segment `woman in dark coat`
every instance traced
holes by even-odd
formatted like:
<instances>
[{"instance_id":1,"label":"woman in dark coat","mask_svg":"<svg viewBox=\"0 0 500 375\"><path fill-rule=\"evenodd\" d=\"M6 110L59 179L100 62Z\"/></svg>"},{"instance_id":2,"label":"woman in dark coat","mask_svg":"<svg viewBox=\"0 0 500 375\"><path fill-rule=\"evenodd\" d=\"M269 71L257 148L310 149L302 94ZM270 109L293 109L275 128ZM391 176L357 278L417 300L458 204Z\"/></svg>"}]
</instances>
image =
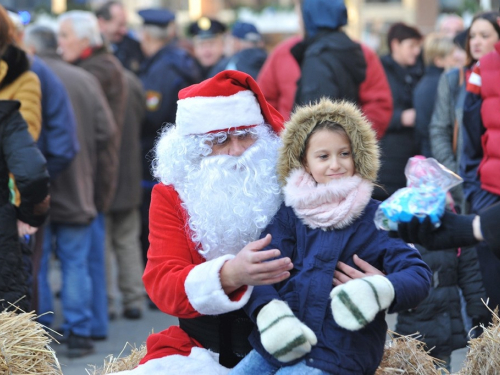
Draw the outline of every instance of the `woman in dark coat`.
<instances>
[{"instance_id":1,"label":"woman in dark coat","mask_svg":"<svg viewBox=\"0 0 500 375\"><path fill-rule=\"evenodd\" d=\"M420 49L421 34L418 30L402 23L397 23L392 26L388 34L388 43L391 53L381 59L391 89L393 101L393 114L388 127L380 142L382 152L381 167L379 174L379 182L385 190L376 187L373 194L374 199L384 200L398 189L406 186L406 179L404 171L408 158L414 156L417 152L414 137L414 128L416 116L412 101L414 89L421 75L417 62Z\"/></svg>"},{"instance_id":2,"label":"woman in dark coat","mask_svg":"<svg viewBox=\"0 0 500 375\"><path fill-rule=\"evenodd\" d=\"M10 307L10 303L14 303L26 312L30 306L30 288L28 284L29 270L24 264L23 260L29 258L23 256L17 225L18 221L37 227L42 225L47 213L49 201L48 195L49 177L46 167L46 162L29 133L26 123L18 112L20 105L18 101L0 101L0 310ZM11 191L9 187L9 172L13 175L21 197L21 203L18 208L11 203Z\"/></svg>"}]
</instances>

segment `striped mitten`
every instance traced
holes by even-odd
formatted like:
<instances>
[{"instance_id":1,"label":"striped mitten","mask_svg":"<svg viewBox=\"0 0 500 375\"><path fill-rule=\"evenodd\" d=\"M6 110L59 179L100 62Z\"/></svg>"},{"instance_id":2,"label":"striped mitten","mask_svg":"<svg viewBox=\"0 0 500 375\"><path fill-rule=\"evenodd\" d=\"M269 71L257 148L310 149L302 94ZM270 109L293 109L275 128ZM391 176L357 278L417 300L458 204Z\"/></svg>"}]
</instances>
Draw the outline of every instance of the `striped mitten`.
<instances>
[{"instance_id":1,"label":"striped mitten","mask_svg":"<svg viewBox=\"0 0 500 375\"><path fill-rule=\"evenodd\" d=\"M284 301L276 300L272 300L261 309L257 317L257 326L259 330L263 347L272 355L281 362L289 362L303 356L311 351L311 347L317 343L317 338L313 331L300 321Z\"/></svg>"},{"instance_id":2,"label":"striped mitten","mask_svg":"<svg viewBox=\"0 0 500 375\"><path fill-rule=\"evenodd\" d=\"M394 289L391 282L385 277L380 275L374 275L363 278L351 280L344 284L333 288L330 294L332 300L331 305L333 316L338 325L348 330L355 331L361 329L373 320L378 312L387 308L391 305L395 295Z\"/></svg>"}]
</instances>

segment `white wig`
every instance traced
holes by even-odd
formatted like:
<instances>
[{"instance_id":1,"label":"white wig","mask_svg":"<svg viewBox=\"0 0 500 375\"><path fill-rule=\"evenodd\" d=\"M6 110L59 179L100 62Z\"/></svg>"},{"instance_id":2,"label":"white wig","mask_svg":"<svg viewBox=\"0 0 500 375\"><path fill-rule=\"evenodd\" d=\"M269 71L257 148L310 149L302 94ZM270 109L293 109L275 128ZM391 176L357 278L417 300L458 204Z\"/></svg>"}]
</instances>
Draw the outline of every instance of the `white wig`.
<instances>
[{"instance_id":1,"label":"white wig","mask_svg":"<svg viewBox=\"0 0 500 375\"><path fill-rule=\"evenodd\" d=\"M58 25L65 21L70 21L76 34L79 39L88 39L89 43L91 47L98 47L103 45L103 40L99 29L98 22L96 17L93 13L85 11L76 10L70 11L63 14L58 18Z\"/></svg>"}]
</instances>

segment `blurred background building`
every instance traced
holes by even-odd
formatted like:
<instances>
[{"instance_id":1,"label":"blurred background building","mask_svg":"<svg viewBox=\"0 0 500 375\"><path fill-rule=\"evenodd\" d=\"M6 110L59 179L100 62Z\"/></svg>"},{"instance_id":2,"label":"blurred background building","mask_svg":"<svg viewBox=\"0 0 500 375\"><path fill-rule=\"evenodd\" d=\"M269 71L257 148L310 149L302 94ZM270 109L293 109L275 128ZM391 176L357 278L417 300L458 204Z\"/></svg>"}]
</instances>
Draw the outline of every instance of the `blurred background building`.
<instances>
[{"instance_id":1,"label":"blurred background building","mask_svg":"<svg viewBox=\"0 0 500 375\"><path fill-rule=\"evenodd\" d=\"M475 12L481 10L498 9L500 0L346 0L349 13L349 24L347 31L353 38L361 40L380 52L386 51L385 34L390 24L397 21L401 21L418 26L422 33L426 34L434 29L439 15L443 13L456 13L470 19ZM165 7L176 12L181 36L187 23L203 15L215 17L229 24L238 19L253 22L265 37L267 45L270 48L285 36L295 34L298 30L297 17L293 10L294 0L122 0L128 10L131 26L138 25L140 21L136 13L137 9L152 7ZM0 0L0 4L12 8L29 11L33 17L41 13L58 14L71 9L94 9L105 1L103 0Z\"/></svg>"}]
</instances>

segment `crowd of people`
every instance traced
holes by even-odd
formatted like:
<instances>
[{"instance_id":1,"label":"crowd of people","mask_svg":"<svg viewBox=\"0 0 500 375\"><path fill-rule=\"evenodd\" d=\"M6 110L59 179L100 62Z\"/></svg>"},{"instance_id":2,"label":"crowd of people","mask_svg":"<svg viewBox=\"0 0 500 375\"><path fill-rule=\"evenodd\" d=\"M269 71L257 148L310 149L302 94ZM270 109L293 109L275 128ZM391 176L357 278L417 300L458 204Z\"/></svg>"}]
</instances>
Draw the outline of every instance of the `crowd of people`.
<instances>
[{"instance_id":1,"label":"crowd of people","mask_svg":"<svg viewBox=\"0 0 500 375\"><path fill-rule=\"evenodd\" d=\"M434 32L425 36L415 27L398 21L387 30L388 55L382 56L344 33L348 12L343 0L304 0L296 3L301 32L279 44L268 54L256 25L238 20L229 28L217 19L203 17L188 25L189 40L178 35L175 14L164 8L139 10L142 21L138 39L128 28L126 8L119 0L109 0L93 12L68 11L57 18L57 29L39 24L23 25L16 13L0 7L0 194L0 307L36 311L42 324L62 333L70 358L92 354L95 340L107 340L110 319L141 319L146 306L180 318L179 325L149 336L146 355L130 375L161 373L164 369L177 373L373 374L381 360L386 332L385 311L398 312L397 333L422 333L422 339L449 370L451 351L466 345L469 329L491 319L481 300L489 299L490 308L500 305L499 213L500 189L498 144L500 140L500 13L492 11L477 14L466 29L460 16L443 16ZM372 218L379 203L407 184L404 169L410 156L432 157L463 178L465 184L451 190L441 228L416 218L391 232L377 230ZM54 327L53 297L48 274L55 256L61 268L62 327Z\"/></svg>"}]
</instances>

